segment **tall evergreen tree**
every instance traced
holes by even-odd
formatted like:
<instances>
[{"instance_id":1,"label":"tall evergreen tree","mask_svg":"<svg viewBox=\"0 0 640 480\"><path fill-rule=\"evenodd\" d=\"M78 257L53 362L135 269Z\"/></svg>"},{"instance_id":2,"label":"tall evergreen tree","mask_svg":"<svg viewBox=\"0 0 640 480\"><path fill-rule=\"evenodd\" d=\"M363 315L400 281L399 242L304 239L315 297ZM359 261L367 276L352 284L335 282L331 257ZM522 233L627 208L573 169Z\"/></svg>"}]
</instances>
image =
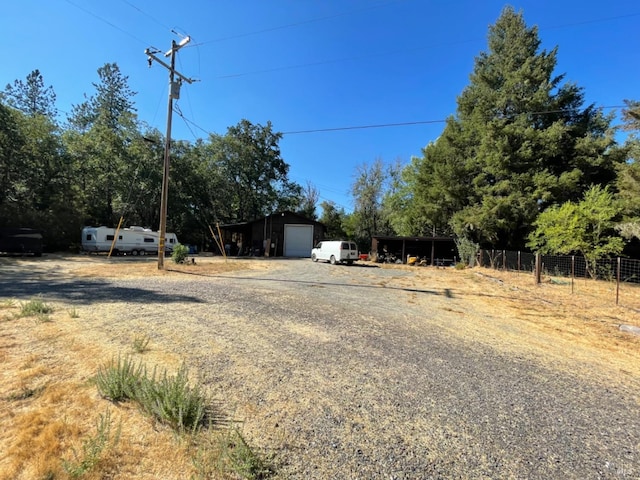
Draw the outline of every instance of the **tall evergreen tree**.
<instances>
[{"instance_id":1,"label":"tall evergreen tree","mask_svg":"<svg viewBox=\"0 0 640 480\"><path fill-rule=\"evenodd\" d=\"M66 133L66 144L76 163L78 179L83 193L86 209L85 219L87 223L102 225L113 225L124 212L115 212L114 205L122 202L128 195L135 172L135 164L130 156L129 147L133 138L139 135L133 99L135 93L128 87L128 77L122 74L116 63L110 63L98 69L99 82L93 84L96 90L95 95L87 97L83 103L74 106L69 121L69 128Z\"/></svg>"},{"instance_id":2,"label":"tall evergreen tree","mask_svg":"<svg viewBox=\"0 0 640 480\"><path fill-rule=\"evenodd\" d=\"M13 84L7 84L3 93L0 94L8 105L21 111L27 115L33 117L37 115L42 115L47 117L53 121L57 115L57 111L55 106L56 96L52 86L45 87L43 77L37 68L28 75L25 82L21 80L15 80Z\"/></svg>"},{"instance_id":3,"label":"tall evergreen tree","mask_svg":"<svg viewBox=\"0 0 640 480\"><path fill-rule=\"evenodd\" d=\"M527 28L522 14L507 6L497 21L489 30L487 51L478 56L468 85L458 98L456 115L449 118L441 137L424 149L415 195L424 220L441 229L446 222L459 236L490 245L514 248L522 248L536 216L548 206L579 198L591 184L607 185L615 179L615 166L622 158L609 128L611 119L592 106L583 107L584 97L582 89L571 83L563 83L564 75L554 75L557 59L557 47L550 51L541 50L537 27Z\"/></svg>"}]
</instances>

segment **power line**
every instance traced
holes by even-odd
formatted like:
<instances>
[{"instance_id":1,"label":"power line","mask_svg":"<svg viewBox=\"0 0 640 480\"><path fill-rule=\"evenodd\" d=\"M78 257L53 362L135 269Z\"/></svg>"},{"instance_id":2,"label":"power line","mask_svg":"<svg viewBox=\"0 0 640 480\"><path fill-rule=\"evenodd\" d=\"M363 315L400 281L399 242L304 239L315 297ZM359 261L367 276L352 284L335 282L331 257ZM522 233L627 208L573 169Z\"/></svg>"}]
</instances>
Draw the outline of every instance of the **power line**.
<instances>
[{"instance_id":1,"label":"power line","mask_svg":"<svg viewBox=\"0 0 640 480\"><path fill-rule=\"evenodd\" d=\"M396 127L432 124L441 123L446 123L447 119L434 119L430 120L414 121L377 124L357 125L300 130L280 132L283 135L290 135L339 131L360 130L367 129ZM585 109L572 108L570 109L561 109L544 111L524 112L517 113L519 115L525 114L534 115L547 115L574 112L580 112ZM186 122L205 133L209 135L214 134L183 116L182 112L176 112ZM598 110L625 108L625 105L610 105L597 107Z\"/></svg>"},{"instance_id":2,"label":"power line","mask_svg":"<svg viewBox=\"0 0 640 480\"><path fill-rule=\"evenodd\" d=\"M421 47L402 49L386 52L379 52L350 57L325 60L300 64L288 65L253 71L230 74L220 75L212 78L219 79L235 78L245 76L311 67L336 63L348 62L370 58L396 55L406 53L417 52L432 49L477 42L482 39L478 38L447 42ZM635 17L640 16L640 13L632 13L630 14L572 23L563 24L549 27L539 27L540 31L549 30L557 30L577 26L608 22L615 20Z\"/></svg>"},{"instance_id":3,"label":"power line","mask_svg":"<svg viewBox=\"0 0 640 480\"><path fill-rule=\"evenodd\" d=\"M431 120L393 123L364 125L353 126L337 127L317 129L302 130L282 132L283 135L287 135L311 133L352 130L364 129L383 128L401 126L419 125L424 124L445 123L446 119L439 120Z\"/></svg>"},{"instance_id":4,"label":"power line","mask_svg":"<svg viewBox=\"0 0 640 480\"><path fill-rule=\"evenodd\" d=\"M149 45L149 42L146 42L141 39L128 31L118 26L106 19L77 4L70 0L66 0L69 4L73 6L104 23L121 32L142 44Z\"/></svg>"},{"instance_id":5,"label":"power line","mask_svg":"<svg viewBox=\"0 0 640 480\"><path fill-rule=\"evenodd\" d=\"M229 40L262 34L312 23L315 23L331 19L349 15L386 6L394 3L398 3L404 0L394 0L375 5L371 5L367 7L362 8L323 17L319 17L274 27L264 29L252 32L243 33L219 38L195 44L191 46L197 46Z\"/></svg>"},{"instance_id":6,"label":"power line","mask_svg":"<svg viewBox=\"0 0 640 480\"><path fill-rule=\"evenodd\" d=\"M575 26L579 26L605 22L615 20L635 17L640 16L640 13L633 13L611 17L601 18L602 19L589 20L555 26L544 27L538 28L542 31L547 30L561 29Z\"/></svg>"},{"instance_id":7,"label":"power line","mask_svg":"<svg viewBox=\"0 0 640 480\"><path fill-rule=\"evenodd\" d=\"M143 15L147 17L159 25L168 30L171 32L173 29L151 15L141 9L127 0L120 0Z\"/></svg>"},{"instance_id":8,"label":"power line","mask_svg":"<svg viewBox=\"0 0 640 480\"><path fill-rule=\"evenodd\" d=\"M191 133L194 138L194 140L198 140L198 137L196 136L189 123L183 115L179 105L176 103L174 106L175 112L178 116L182 118L185 124L185 125Z\"/></svg>"}]
</instances>

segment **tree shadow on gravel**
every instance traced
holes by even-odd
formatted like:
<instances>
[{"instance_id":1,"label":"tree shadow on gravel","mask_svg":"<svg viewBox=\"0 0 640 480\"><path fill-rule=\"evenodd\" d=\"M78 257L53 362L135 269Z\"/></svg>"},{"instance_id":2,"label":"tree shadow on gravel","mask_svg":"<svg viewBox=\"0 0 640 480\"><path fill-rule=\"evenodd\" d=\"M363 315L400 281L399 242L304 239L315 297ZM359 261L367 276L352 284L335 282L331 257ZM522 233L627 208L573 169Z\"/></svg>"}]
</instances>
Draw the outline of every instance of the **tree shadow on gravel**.
<instances>
[{"instance_id":1,"label":"tree shadow on gravel","mask_svg":"<svg viewBox=\"0 0 640 480\"><path fill-rule=\"evenodd\" d=\"M237 281L252 281L282 283L289 283L323 287L327 286L338 287L345 287L359 289L376 289L392 290L433 295L442 295L448 298L454 298L453 294L450 289L442 289L444 291L420 289L406 287L390 286L383 284L356 284L348 283L326 282L314 281L295 279L243 277L209 274L205 274L193 272L188 272L180 271L181 274L212 278L227 279Z\"/></svg>"},{"instance_id":2,"label":"tree shadow on gravel","mask_svg":"<svg viewBox=\"0 0 640 480\"><path fill-rule=\"evenodd\" d=\"M161 303L184 302L203 303L203 301L195 296L176 294L166 294L140 288L116 286L108 282L100 280L62 280L49 276L45 279L21 278L9 278L5 277L0 280L0 296L20 300L29 299L40 295L47 299L71 302L75 304L83 304L88 305L95 302L124 301L138 303Z\"/></svg>"}]
</instances>

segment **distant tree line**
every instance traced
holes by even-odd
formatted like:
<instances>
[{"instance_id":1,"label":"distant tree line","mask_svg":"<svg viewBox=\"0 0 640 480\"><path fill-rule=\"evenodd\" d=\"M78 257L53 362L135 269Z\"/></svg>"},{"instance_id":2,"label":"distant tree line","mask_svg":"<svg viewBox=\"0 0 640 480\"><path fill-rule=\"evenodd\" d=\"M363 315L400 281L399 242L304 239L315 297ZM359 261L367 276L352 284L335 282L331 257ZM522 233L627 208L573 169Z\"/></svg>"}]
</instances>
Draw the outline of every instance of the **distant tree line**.
<instances>
[{"instance_id":1,"label":"distant tree line","mask_svg":"<svg viewBox=\"0 0 640 480\"><path fill-rule=\"evenodd\" d=\"M42 74L36 69L23 81L18 79L0 94L0 226L28 226L44 230L47 250L64 250L78 246L82 225L116 226L122 216L126 224L158 228L165 138L160 132L138 121L133 100L135 95L117 64L106 64L98 70L98 81L94 83L95 93L74 107L63 125L58 122L53 87L45 86ZM208 240L209 225L250 220L281 210L292 210L315 218L317 192L312 185L305 189L288 178L289 165L282 158L279 147L280 133L275 132L271 124L257 125L243 119L223 135L211 134L206 140L172 142L168 213L168 229L177 233L183 242L201 245Z\"/></svg>"},{"instance_id":2,"label":"distant tree line","mask_svg":"<svg viewBox=\"0 0 640 480\"><path fill-rule=\"evenodd\" d=\"M584 102L584 90L555 72L558 49L542 50L537 28L527 26L521 13L507 6L488 33L488 48L477 56L468 86L458 95L456 112L448 118L442 133L405 166L399 160L389 165L380 159L357 166L351 192L355 206L350 213L329 200L318 204L318 190L310 183L303 187L288 179L289 165L282 159L278 144L282 136L270 125L256 125L244 119L221 135L211 133L205 140L172 142L168 228L186 243L205 244L209 225L252 220L279 210L292 210L317 219L326 225L328 238L350 238L367 252L373 235L429 236L434 234L454 236L460 245L504 249L530 249L544 253L584 255L587 259L620 254L628 240L640 238L640 101L625 100L622 127L611 126L615 116ZM127 224L158 228L164 139L161 133L139 121L127 79L115 63L100 67L94 93L73 108L64 125L58 122L53 88L45 85L39 70L7 86L0 94L0 226L35 226L44 230L48 249L66 249L78 243L82 225L116 225L121 215ZM624 144L616 142L617 127L628 131Z\"/></svg>"}]
</instances>

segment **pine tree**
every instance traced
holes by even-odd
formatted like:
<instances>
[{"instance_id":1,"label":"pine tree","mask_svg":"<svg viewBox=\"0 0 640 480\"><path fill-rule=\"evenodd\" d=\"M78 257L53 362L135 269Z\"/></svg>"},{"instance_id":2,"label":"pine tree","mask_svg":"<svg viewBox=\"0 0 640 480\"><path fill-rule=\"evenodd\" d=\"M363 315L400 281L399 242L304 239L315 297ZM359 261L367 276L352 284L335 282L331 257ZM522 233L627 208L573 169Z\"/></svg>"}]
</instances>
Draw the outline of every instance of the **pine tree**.
<instances>
[{"instance_id":1,"label":"pine tree","mask_svg":"<svg viewBox=\"0 0 640 480\"><path fill-rule=\"evenodd\" d=\"M585 107L583 90L572 83L563 83L564 75L554 75L557 59L557 48L543 51L536 27L528 28L522 14L507 6L497 21L489 30L487 51L478 56L468 85L458 98L456 115L449 118L441 137L424 149L415 195L424 219L439 229L450 227L457 235L485 244L502 247L521 248L538 214L549 206L580 198L585 190L593 184L607 185L615 179L615 166L622 158L609 129L611 118L604 115L592 105Z\"/></svg>"}]
</instances>

